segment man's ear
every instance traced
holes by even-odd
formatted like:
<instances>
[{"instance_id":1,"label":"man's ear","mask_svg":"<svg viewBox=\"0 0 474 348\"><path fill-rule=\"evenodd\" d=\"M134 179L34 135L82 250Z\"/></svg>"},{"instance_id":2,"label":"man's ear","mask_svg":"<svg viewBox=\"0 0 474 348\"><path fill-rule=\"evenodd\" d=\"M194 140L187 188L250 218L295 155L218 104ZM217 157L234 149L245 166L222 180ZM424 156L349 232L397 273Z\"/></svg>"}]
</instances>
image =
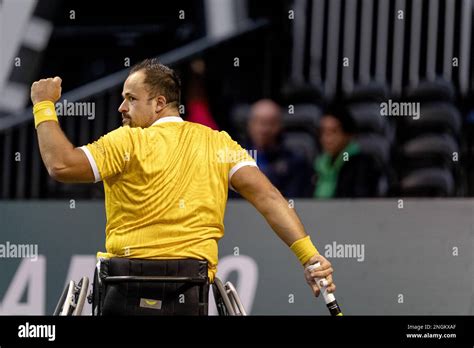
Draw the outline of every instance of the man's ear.
<instances>
[{"instance_id":1,"label":"man's ear","mask_svg":"<svg viewBox=\"0 0 474 348\"><path fill-rule=\"evenodd\" d=\"M166 98L163 96L161 95L155 98L157 104L156 105L155 112L160 112L167 104Z\"/></svg>"}]
</instances>

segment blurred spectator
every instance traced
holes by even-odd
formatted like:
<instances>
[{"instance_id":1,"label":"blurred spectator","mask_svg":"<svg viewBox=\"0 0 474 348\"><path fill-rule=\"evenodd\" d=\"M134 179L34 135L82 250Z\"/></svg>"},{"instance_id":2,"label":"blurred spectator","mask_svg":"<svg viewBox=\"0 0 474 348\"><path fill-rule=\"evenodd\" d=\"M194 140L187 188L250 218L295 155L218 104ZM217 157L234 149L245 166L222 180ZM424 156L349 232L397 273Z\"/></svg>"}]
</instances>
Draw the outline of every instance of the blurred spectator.
<instances>
[{"instance_id":1,"label":"blurred spectator","mask_svg":"<svg viewBox=\"0 0 474 348\"><path fill-rule=\"evenodd\" d=\"M368 155L361 153L360 147L354 140L354 136L356 132L355 122L349 114L346 108L341 106L333 106L328 109L320 121L319 138L323 152L314 162L314 168L316 176L315 188L313 196L317 198L341 198L372 197L377 196L378 183L381 175L373 158Z\"/></svg>"},{"instance_id":2,"label":"blurred spectator","mask_svg":"<svg viewBox=\"0 0 474 348\"><path fill-rule=\"evenodd\" d=\"M311 197L311 166L303 156L292 151L283 144L282 123L282 112L280 106L270 99L263 99L252 105L247 129L249 138L246 148L257 150L257 163L260 169L281 192L286 197Z\"/></svg>"},{"instance_id":3,"label":"blurred spectator","mask_svg":"<svg viewBox=\"0 0 474 348\"><path fill-rule=\"evenodd\" d=\"M186 101L187 116L186 120L190 122L198 123L209 127L218 131L219 128L212 116L209 105L206 88L204 80L205 72L206 68L204 60L197 58L190 63L190 75L189 82L186 89L186 93L185 97Z\"/></svg>"}]
</instances>

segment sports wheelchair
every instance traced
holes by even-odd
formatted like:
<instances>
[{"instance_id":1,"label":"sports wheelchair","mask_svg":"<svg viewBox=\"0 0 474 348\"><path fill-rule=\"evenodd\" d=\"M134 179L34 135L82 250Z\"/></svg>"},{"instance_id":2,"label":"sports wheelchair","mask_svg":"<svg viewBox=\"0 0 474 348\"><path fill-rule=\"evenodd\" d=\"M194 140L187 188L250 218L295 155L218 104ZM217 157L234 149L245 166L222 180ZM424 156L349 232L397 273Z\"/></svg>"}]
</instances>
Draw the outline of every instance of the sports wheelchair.
<instances>
[{"instance_id":1,"label":"sports wheelchair","mask_svg":"<svg viewBox=\"0 0 474 348\"><path fill-rule=\"evenodd\" d=\"M76 284L72 279L64 289L61 295L54 311L54 316L81 316L83 311L84 305L87 299L89 303L93 303L93 294L92 290L87 294L89 286L89 278L85 276ZM247 314L236 290L232 283L228 281L225 284L216 276L212 285L214 298L219 316L246 316ZM111 276L103 279L106 284L129 283L180 283L184 284L189 283L198 283L202 281L202 278L166 276Z\"/></svg>"}]
</instances>

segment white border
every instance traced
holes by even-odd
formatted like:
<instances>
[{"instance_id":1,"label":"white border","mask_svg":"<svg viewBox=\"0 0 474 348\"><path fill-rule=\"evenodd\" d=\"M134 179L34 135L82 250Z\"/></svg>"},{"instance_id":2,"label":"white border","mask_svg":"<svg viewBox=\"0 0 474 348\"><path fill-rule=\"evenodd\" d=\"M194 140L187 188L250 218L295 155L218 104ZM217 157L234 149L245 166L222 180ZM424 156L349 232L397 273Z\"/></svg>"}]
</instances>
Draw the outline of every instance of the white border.
<instances>
[{"instance_id":1,"label":"white border","mask_svg":"<svg viewBox=\"0 0 474 348\"><path fill-rule=\"evenodd\" d=\"M87 147L85 146L81 146L83 147L79 147L85 154L89 162L93 172L94 176L94 183L101 181L101 179L99 171L96 163L91 153Z\"/></svg>"},{"instance_id":2,"label":"white border","mask_svg":"<svg viewBox=\"0 0 474 348\"><path fill-rule=\"evenodd\" d=\"M184 121L181 117L177 116L165 116L167 117L163 117L155 121L151 126L153 126L157 124L169 122L184 122Z\"/></svg>"},{"instance_id":3,"label":"white border","mask_svg":"<svg viewBox=\"0 0 474 348\"><path fill-rule=\"evenodd\" d=\"M258 165L253 161L246 161L238 163L237 164L233 166L229 172L228 180L229 188L234 191L237 192L234 188L231 183L231 177L241 168L245 166L254 166L258 168Z\"/></svg>"}]
</instances>

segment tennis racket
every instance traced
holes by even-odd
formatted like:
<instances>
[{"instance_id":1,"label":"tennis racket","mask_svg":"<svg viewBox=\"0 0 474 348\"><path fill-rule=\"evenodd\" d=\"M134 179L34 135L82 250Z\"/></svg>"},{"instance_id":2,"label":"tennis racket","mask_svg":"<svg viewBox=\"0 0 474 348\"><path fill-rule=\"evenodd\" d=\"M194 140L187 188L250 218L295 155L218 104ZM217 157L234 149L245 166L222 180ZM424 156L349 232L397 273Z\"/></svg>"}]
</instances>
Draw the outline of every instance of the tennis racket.
<instances>
[{"instance_id":1,"label":"tennis racket","mask_svg":"<svg viewBox=\"0 0 474 348\"><path fill-rule=\"evenodd\" d=\"M342 312L339 306L333 293L328 293L327 291L327 287L325 286L321 286L319 282L324 278L314 278L315 281L318 285L319 286L324 299L327 306L332 317L333 316L343 316ZM307 267L307 271L311 271L320 266L319 262L316 263L311 265Z\"/></svg>"}]
</instances>

